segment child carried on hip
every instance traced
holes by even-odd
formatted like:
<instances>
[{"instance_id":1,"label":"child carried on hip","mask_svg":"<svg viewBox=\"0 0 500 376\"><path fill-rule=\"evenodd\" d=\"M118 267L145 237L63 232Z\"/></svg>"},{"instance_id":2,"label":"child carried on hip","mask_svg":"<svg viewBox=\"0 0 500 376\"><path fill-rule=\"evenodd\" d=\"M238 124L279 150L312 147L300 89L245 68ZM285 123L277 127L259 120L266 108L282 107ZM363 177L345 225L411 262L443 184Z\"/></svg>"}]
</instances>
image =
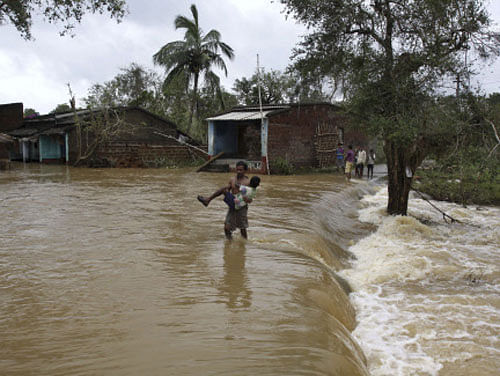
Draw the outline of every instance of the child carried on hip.
<instances>
[{"instance_id":1,"label":"child carried on hip","mask_svg":"<svg viewBox=\"0 0 500 376\"><path fill-rule=\"evenodd\" d=\"M260 184L260 178L257 176L253 176L250 180L248 186L242 185L236 186L239 188L238 192L234 194L227 190L224 194L224 201L230 208L235 210L239 210L244 207L248 204L252 202L256 195L257 188Z\"/></svg>"}]
</instances>

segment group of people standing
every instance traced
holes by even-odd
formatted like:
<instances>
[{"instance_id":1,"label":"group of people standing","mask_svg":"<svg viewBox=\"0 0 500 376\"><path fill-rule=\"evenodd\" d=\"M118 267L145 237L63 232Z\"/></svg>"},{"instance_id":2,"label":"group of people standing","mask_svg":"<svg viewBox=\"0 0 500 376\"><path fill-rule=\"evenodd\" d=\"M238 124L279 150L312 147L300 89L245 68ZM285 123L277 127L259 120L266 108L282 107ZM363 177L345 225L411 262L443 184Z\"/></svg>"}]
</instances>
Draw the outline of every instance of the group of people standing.
<instances>
[{"instance_id":1,"label":"group of people standing","mask_svg":"<svg viewBox=\"0 0 500 376\"><path fill-rule=\"evenodd\" d=\"M351 180L351 176L353 169L355 173L355 177L363 178L365 164L367 167L367 178L372 180L375 161L376 157L373 148L367 153L362 146L357 146L356 150L353 150L353 146L349 144L347 152L345 152L341 143L339 143L336 150L336 162L337 170L343 169L347 180Z\"/></svg>"}]
</instances>

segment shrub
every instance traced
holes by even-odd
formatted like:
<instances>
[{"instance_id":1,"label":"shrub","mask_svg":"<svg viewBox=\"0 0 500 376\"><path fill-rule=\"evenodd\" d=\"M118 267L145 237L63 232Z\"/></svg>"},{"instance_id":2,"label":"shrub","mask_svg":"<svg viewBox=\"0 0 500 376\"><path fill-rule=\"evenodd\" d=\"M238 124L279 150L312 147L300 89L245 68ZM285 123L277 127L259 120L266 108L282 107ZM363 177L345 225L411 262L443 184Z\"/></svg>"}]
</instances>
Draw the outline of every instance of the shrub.
<instances>
[{"instance_id":1,"label":"shrub","mask_svg":"<svg viewBox=\"0 0 500 376\"><path fill-rule=\"evenodd\" d=\"M290 175L294 173L294 166L287 160L281 157L278 157L271 162L271 166L270 169L273 174L284 175Z\"/></svg>"},{"instance_id":2,"label":"shrub","mask_svg":"<svg viewBox=\"0 0 500 376\"><path fill-rule=\"evenodd\" d=\"M480 174L469 174L465 175L461 174L456 170L419 170L418 174L420 178L419 182L415 184L415 188L430 195L435 199L454 202L464 205L470 204L493 205L500 205L500 176L496 173L484 167Z\"/></svg>"}]
</instances>

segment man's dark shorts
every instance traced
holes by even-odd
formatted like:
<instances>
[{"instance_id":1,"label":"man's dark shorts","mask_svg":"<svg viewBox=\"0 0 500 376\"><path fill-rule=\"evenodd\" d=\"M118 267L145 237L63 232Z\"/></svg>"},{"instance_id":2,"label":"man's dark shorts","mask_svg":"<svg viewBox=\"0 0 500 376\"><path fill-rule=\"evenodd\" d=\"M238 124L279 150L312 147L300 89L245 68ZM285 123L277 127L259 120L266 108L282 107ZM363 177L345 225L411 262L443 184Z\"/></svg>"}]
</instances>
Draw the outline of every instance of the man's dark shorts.
<instances>
[{"instance_id":1,"label":"man's dark shorts","mask_svg":"<svg viewBox=\"0 0 500 376\"><path fill-rule=\"evenodd\" d=\"M240 229L244 229L248 228L248 220L247 218L248 206L245 206L238 210L233 209L229 208L226 216L225 223L231 232L238 228Z\"/></svg>"}]
</instances>

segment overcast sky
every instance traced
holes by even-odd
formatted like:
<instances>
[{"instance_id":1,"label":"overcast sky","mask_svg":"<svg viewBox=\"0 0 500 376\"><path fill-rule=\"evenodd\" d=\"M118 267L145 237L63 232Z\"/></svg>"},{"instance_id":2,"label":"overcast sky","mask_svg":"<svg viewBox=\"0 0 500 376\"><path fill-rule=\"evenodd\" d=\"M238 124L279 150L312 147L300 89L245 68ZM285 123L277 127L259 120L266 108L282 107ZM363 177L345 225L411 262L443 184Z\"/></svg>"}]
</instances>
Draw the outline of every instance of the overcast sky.
<instances>
[{"instance_id":1,"label":"overcast sky","mask_svg":"<svg viewBox=\"0 0 500 376\"><path fill-rule=\"evenodd\" d=\"M256 54L260 54L260 63L268 70L273 69L284 70L288 64L291 51L306 30L292 19L286 19L281 5L269 0L205 0L196 2L192 0L128 0L129 13L121 24L105 16L86 15L82 23L74 29L75 36L60 37L58 31L62 29L61 25L52 25L38 21L34 23L32 31L35 41L25 41L12 25L0 25L0 103L23 102L25 108L33 108L41 113L47 113L61 103L67 103L69 96L66 83L70 83L78 105L83 105L81 98L85 97L91 85L111 80L123 68L134 62L148 68L153 68L152 55L168 42L182 39L184 32L175 30L173 23L176 16L180 14L191 17L189 6L194 2L198 8L200 25L206 33L213 28L221 32L222 40L235 49L235 60L227 62L229 77L221 79L225 88L230 90L236 78L250 77L256 69ZM478 79L485 92L500 91L500 59L493 66L484 68ZM495 30L500 30L500 0L492 0L489 9L496 24Z\"/></svg>"}]
</instances>

